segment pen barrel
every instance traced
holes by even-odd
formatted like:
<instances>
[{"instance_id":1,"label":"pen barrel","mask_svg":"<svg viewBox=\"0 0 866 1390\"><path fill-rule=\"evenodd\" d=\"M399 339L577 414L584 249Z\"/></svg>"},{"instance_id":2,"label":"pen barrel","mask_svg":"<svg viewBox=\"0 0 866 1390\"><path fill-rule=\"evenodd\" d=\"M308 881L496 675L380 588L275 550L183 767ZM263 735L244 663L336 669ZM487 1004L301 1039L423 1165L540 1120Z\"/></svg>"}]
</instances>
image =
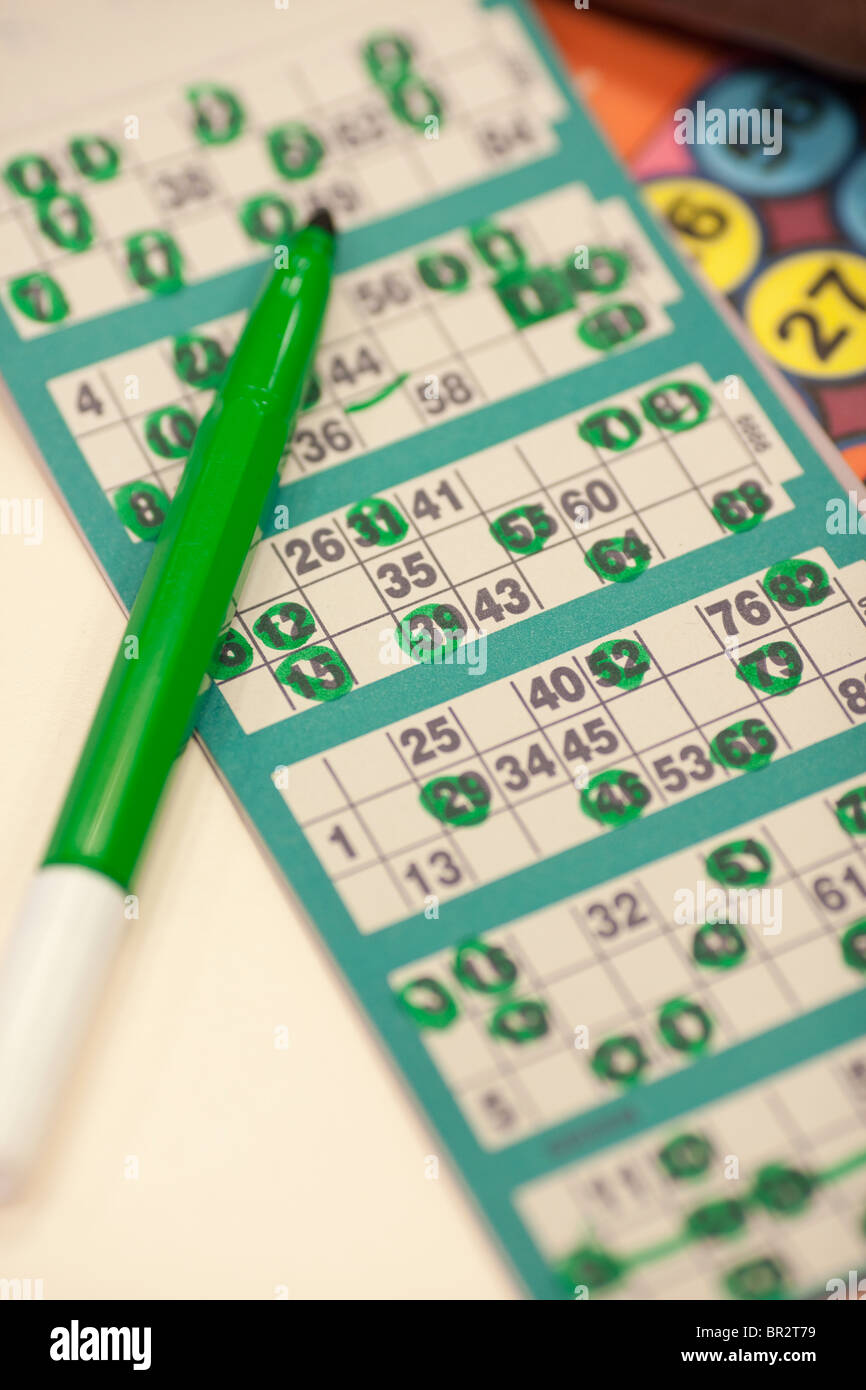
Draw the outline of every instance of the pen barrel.
<instances>
[{"instance_id":1,"label":"pen barrel","mask_svg":"<svg viewBox=\"0 0 866 1390\"><path fill-rule=\"evenodd\" d=\"M333 247L331 238L314 227L300 233L286 269L271 276L252 312L222 388L201 425L179 487L157 541L76 772L45 857L45 865L76 864L93 868L124 887L129 885L169 773L190 732L197 703L221 629L234 610L237 586L274 482L276 470L306 382L326 304ZM330 250L322 256L322 237Z\"/></svg>"},{"instance_id":2,"label":"pen barrel","mask_svg":"<svg viewBox=\"0 0 866 1390\"><path fill-rule=\"evenodd\" d=\"M80 761L45 858L45 864L70 863L95 868L121 885L128 886L170 770L190 731L196 702L258 523L286 430L280 418L262 411L255 399L240 397L226 403L218 400L200 426L200 458L192 457L143 580Z\"/></svg>"}]
</instances>

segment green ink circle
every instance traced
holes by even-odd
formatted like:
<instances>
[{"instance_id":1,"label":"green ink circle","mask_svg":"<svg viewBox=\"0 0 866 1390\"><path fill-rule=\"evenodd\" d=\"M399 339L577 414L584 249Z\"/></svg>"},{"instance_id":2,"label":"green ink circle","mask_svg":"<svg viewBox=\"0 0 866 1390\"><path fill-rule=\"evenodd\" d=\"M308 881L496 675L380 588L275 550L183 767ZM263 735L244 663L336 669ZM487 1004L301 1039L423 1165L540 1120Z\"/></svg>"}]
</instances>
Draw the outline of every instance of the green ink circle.
<instances>
[{"instance_id":1,"label":"green ink circle","mask_svg":"<svg viewBox=\"0 0 866 1390\"><path fill-rule=\"evenodd\" d=\"M70 310L68 302L59 284L52 276L42 272L34 272L10 281L9 290L11 299L17 309L24 315L34 321L44 323L57 323L66 318Z\"/></svg>"},{"instance_id":2,"label":"green ink circle","mask_svg":"<svg viewBox=\"0 0 866 1390\"><path fill-rule=\"evenodd\" d=\"M502 946L489 944L474 938L463 943L457 948L453 965L454 974L465 988L487 994L508 990L517 978L517 966ZM487 978L482 972L483 967L488 970Z\"/></svg>"},{"instance_id":3,"label":"green ink circle","mask_svg":"<svg viewBox=\"0 0 866 1390\"><path fill-rule=\"evenodd\" d=\"M73 137L68 144L68 151L71 161L81 175L95 182L103 182L111 180L118 174L121 162L119 149L105 137L94 135Z\"/></svg>"},{"instance_id":4,"label":"green ink circle","mask_svg":"<svg viewBox=\"0 0 866 1390\"><path fill-rule=\"evenodd\" d=\"M136 285L154 295L164 295L177 292L183 285L183 259L180 249L172 236L158 228L137 233L126 239L126 255L129 271Z\"/></svg>"},{"instance_id":5,"label":"green ink circle","mask_svg":"<svg viewBox=\"0 0 866 1390\"><path fill-rule=\"evenodd\" d=\"M772 1164L761 1168L756 1176L751 1194L752 1200L774 1214L785 1215L799 1214L808 1206L816 1185L813 1177L805 1172L785 1166Z\"/></svg>"},{"instance_id":6,"label":"green ink circle","mask_svg":"<svg viewBox=\"0 0 866 1390\"><path fill-rule=\"evenodd\" d=\"M488 816L491 798L490 789L482 776L474 772L466 772L461 774L440 776L425 784L420 793L420 801L423 808L441 822L461 827L467 827L482 823Z\"/></svg>"},{"instance_id":7,"label":"green ink circle","mask_svg":"<svg viewBox=\"0 0 866 1390\"><path fill-rule=\"evenodd\" d=\"M255 659L252 647L244 635L234 628L229 628L220 638L209 668L209 673L213 679L226 681L240 675L249 669Z\"/></svg>"},{"instance_id":8,"label":"green ink circle","mask_svg":"<svg viewBox=\"0 0 866 1390\"><path fill-rule=\"evenodd\" d=\"M391 89L407 76L411 70L412 50L408 42L396 34L384 32L372 37L365 45L362 51L362 58L373 81L378 85L386 89Z\"/></svg>"},{"instance_id":9,"label":"green ink circle","mask_svg":"<svg viewBox=\"0 0 866 1390\"><path fill-rule=\"evenodd\" d=\"M744 533L758 525L772 505L771 499L759 484L747 481L735 488L720 491L713 496L712 514L724 528L734 533Z\"/></svg>"},{"instance_id":10,"label":"green ink circle","mask_svg":"<svg viewBox=\"0 0 866 1390\"><path fill-rule=\"evenodd\" d=\"M466 634L466 624L461 612L449 604L432 602L418 606L402 618L394 634L400 648L415 660L427 664L446 662L463 641Z\"/></svg>"},{"instance_id":11,"label":"green ink circle","mask_svg":"<svg viewBox=\"0 0 866 1390\"><path fill-rule=\"evenodd\" d=\"M59 176L56 169L44 156L37 154L25 154L10 161L5 167L4 178L12 190L22 198L40 199L58 192Z\"/></svg>"},{"instance_id":12,"label":"green ink circle","mask_svg":"<svg viewBox=\"0 0 866 1390\"><path fill-rule=\"evenodd\" d=\"M681 432L692 429L706 419L712 407L712 398L704 388L694 383L673 380L657 386L640 398L641 407L647 420L661 429L674 432Z\"/></svg>"},{"instance_id":13,"label":"green ink circle","mask_svg":"<svg viewBox=\"0 0 866 1390\"><path fill-rule=\"evenodd\" d=\"M777 563L768 570L762 581L762 587L769 598L786 611L794 611L807 607L815 607L831 595L832 591L826 570L816 562L800 558L791 558Z\"/></svg>"},{"instance_id":14,"label":"green ink circle","mask_svg":"<svg viewBox=\"0 0 866 1390\"><path fill-rule=\"evenodd\" d=\"M650 799L650 792L635 773L613 769L595 774L580 793L579 802L584 813L602 825L615 826L624 825L640 816Z\"/></svg>"},{"instance_id":15,"label":"green ink circle","mask_svg":"<svg viewBox=\"0 0 866 1390\"><path fill-rule=\"evenodd\" d=\"M772 869L772 860L769 852L763 844L751 837L744 839L725 843L709 854L704 863L708 874L718 882L739 887L765 884L769 879Z\"/></svg>"},{"instance_id":16,"label":"green ink circle","mask_svg":"<svg viewBox=\"0 0 866 1390\"><path fill-rule=\"evenodd\" d=\"M575 266L573 256L568 258L563 264L563 271L574 293L612 293L622 287L628 275L629 265L627 257L616 249L601 247L587 247L587 256L589 264L585 267Z\"/></svg>"},{"instance_id":17,"label":"green ink circle","mask_svg":"<svg viewBox=\"0 0 866 1390\"><path fill-rule=\"evenodd\" d=\"M302 413L313 408L321 398L321 385L319 377L315 369L311 368L306 381L298 411Z\"/></svg>"},{"instance_id":18,"label":"green ink circle","mask_svg":"<svg viewBox=\"0 0 866 1390\"><path fill-rule=\"evenodd\" d=\"M843 829L852 836L866 833L866 785L849 790L835 803L835 811L838 822Z\"/></svg>"},{"instance_id":19,"label":"green ink circle","mask_svg":"<svg viewBox=\"0 0 866 1390\"><path fill-rule=\"evenodd\" d=\"M627 1269L627 1265L612 1254L599 1248L586 1246L575 1251L566 1258L559 1267L559 1274L571 1294L578 1287L584 1287L593 1292L609 1288L621 1280Z\"/></svg>"},{"instance_id":20,"label":"green ink circle","mask_svg":"<svg viewBox=\"0 0 866 1390\"><path fill-rule=\"evenodd\" d=\"M443 117L443 105L438 95L417 73L409 72L386 90L386 95L391 109L396 118L415 131L424 132L427 128L427 122L430 117L434 117L438 123Z\"/></svg>"},{"instance_id":21,"label":"green ink circle","mask_svg":"<svg viewBox=\"0 0 866 1390\"><path fill-rule=\"evenodd\" d=\"M747 718L723 729L712 740L710 745L711 757L718 763L735 771L754 771L768 765L777 747L777 741L765 724L757 718Z\"/></svg>"},{"instance_id":22,"label":"green ink circle","mask_svg":"<svg viewBox=\"0 0 866 1390\"><path fill-rule=\"evenodd\" d=\"M568 286L562 274L553 267L541 266L537 267L526 267L499 277L492 287L515 328L522 330L571 310L574 305Z\"/></svg>"},{"instance_id":23,"label":"green ink circle","mask_svg":"<svg viewBox=\"0 0 866 1390\"><path fill-rule=\"evenodd\" d=\"M354 682L351 672L342 657L331 648L320 645L313 645L295 652L281 663L274 672L278 680L303 698L319 702L329 702L342 697L351 690ZM301 662L309 662L313 668L312 676L301 670Z\"/></svg>"},{"instance_id":24,"label":"green ink circle","mask_svg":"<svg viewBox=\"0 0 866 1390\"><path fill-rule=\"evenodd\" d=\"M637 1083L649 1062L639 1040L634 1035L618 1035L605 1040L594 1053L591 1063L593 1071L603 1080L617 1082L628 1086Z\"/></svg>"},{"instance_id":25,"label":"green ink circle","mask_svg":"<svg viewBox=\"0 0 866 1390\"><path fill-rule=\"evenodd\" d=\"M845 932L841 940L842 952L846 964L861 973L866 973L866 918L862 918L850 926Z\"/></svg>"},{"instance_id":26,"label":"green ink circle","mask_svg":"<svg viewBox=\"0 0 866 1390\"><path fill-rule=\"evenodd\" d=\"M643 312L635 305L622 302L598 310L580 322L577 329L578 335L586 345L595 350L606 352L634 339L648 324Z\"/></svg>"},{"instance_id":27,"label":"green ink circle","mask_svg":"<svg viewBox=\"0 0 866 1390\"><path fill-rule=\"evenodd\" d=\"M648 652L642 644L632 639L614 638L599 644L587 658L587 666L598 684L605 687L629 690L639 687L651 664Z\"/></svg>"},{"instance_id":28,"label":"green ink circle","mask_svg":"<svg viewBox=\"0 0 866 1390\"><path fill-rule=\"evenodd\" d=\"M651 560L651 551L649 546L637 537L628 536L605 538L594 543L584 556L585 562L602 580L619 583L632 581L647 569Z\"/></svg>"},{"instance_id":29,"label":"green ink circle","mask_svg":"<svg viewBox=\"0 0 866 1390\"><path fill-rule=\"evenodd\" d=\"M578 433L581 439L596 448L605 448L618 452L622 452L632 447L642 434L642 427L637 417L625 407L610 407L597 410L578 425Z\"/></svg>"},{"instance_id":30,"label":"green ink circle","mask_svg":"<svg viewBox=\"0 0 866 1390\"><path fill-rule=\"evenodd\" d=\"M469 230L472 243L481 258L487 266L501 274L506 274L522 269L527 263L526 251L515 232L510 229L499 227L494 221L484 220L472 225Z\"/></svg>"},{"instance_id":31,"label":"green ink circle","mask_svg":"<svg viewBox=\"0 0 866 1390\"><path fill-rule=\"evenodd\" d=\"M804 664L799 651L792 642L775 640L760 646L739 661L735 669L737 678L768 695L779 695L791 692L799 683L803 674ZM774 675L769 668L770 662L787 668L785 675Z\"/></svg>"},{"instance_id":32,"label":"green ink circle","mask_svg":"<svg viewBox=\"0 0 866 1390\"><path fill-rule=\"evenodd\" d=\"M786 1290L786 1277L780 1262L770 1257L763 1257L751 1261L737 1267L725 1275L725 1286L733 1298L744 1300L769 1300L782 1298Z\"/></svg>"},{"instance_id":33,"label":"green ink circle","mask_svg":"<svg viewBox=\"0 0 866 1390\"><path fill-rule=\"evenodd\" d=\"M172 354L174 369L177 375L183 382L200 390L214 390L220 383L228 363L228 358L220 343L216 339L196 333L180 334L174 341Z\"/></svg>"},{"instance_id":34,"label":"green ink circle","mask_svg":"<svg viewBox=\"0 0 866 1390\"><path fill-rule=\"evenodd\" d=\"M347 525L356 532L359 544L366 546L387 547L398 543L404 539L409 529L409 522L391 502L377 497L371 497L354 504L346 514Z\"/></svg>"},{"instance_id":35,"label":"green ink circle","mask_svg":"<svg viewBox=\"0 0 866 1390\"><path fill-rule=\"evenodd\" d=\"M713 1023L709 1015L701 1005L686 999L679 998L667 1002L660 1010L658 1021L659 1030L665 1042L674 1050L696 1056L705 1052L713 1034ZM693 1027L697 1023L697 1032Z\"/></svg>"},{"instance_id":36,"label":"green ink circle","mask_svg":"<svg viewBox=\"0 0 866 1390\"><path fill-rule=\"evenodd\" d=\"M291 204L276 194L268 194L248 199L239 210L239 216L242 226L251 240L264 245L284 244L288 241L294 230L294 211Z\"/></svg>"},{"instance_id":37,"label":"green ink circle","mask_svg":"<svg viewBox=\"0 0 866 1390\"><path fill-rule=\"evenodd\" d=\"M704 924L697 930L693 939L692 950L695 961L702 966L715 969L728 970L742 963L748 952L747 942L738 926L730 923Z\"/></svg>"},{"instance_id":38,"label":"green ink circle","mask_svg":"<svg viewBox=\"0 0 866 1390\"><path fill-rule=\"evenodd\" d=\"M244 109L238 99L229 89L213 84L205 83L188 88L185 94L193 110L193 128L197 139L204 145L224 145L234 140L243 130L245 123Z\"/></svg>"},{"instance_id":39,"label":"green ink circle","mask_svg":"<svg viewBox=\"0 0 866 1390\"><path fill-rule=\"evenodd\" d=\"M188 410L179 406L168 406L153 411L146 418L144 429L145 439L150 449L160 457L175 459L187 457L197 434L197 423Z\"/></svg>"},{"instance_id":40,"label":"green ink circle","mask_svg":"<svg viewBox=\"0 0 866 1390\"><path fill-rule=\"evenodd\" d=\"M491 536L507 550L523 555L531 555L539 552L557 529L555 520L545 510L542 503L526 503L504 512L492 522L489 528Z\"/></svg>"},{"instance_id":41,"label":"green ink circle","mask_svg":"<svg viewBox=\"0 0 866 1390\"><path fill-rule=\"evenodd\" d=\"M424 284L430 289L452 293L458 293L466 288L470 279L470 271L465 262L455 254L449 253L434 252L423 255L416 260L416 267L419 275Z\"/></svg>"},{"instance_id":42,"label":"green ink circle","mask_svg":"<svg viewBox=\"0 0 866 1390\"><path fill-rule=\"evenodd\" d=\"M689 1213L686 1219L686 1229L690 1237L696 1240L729 1238L737 1234L744 1228L747 1218L747 1210L744 1203L735 1199L721 1199L702 1206Z\"/></svg>"},{"instance_id":43,"label":"green ink circle","mask_svg":"<svg viewBox=\"0 0 866 1390\"><path fill-rule=\"evenodd\" d=\"M169 499L163 490L154 484L146 481L138 481L120 487L113 495L114 506L124 525L142 540L156 540L169 506Z\"/></svg>"},{"instance_id":44,"label":"green ink circle","mask_svg":"<svg viewBox=\"0 0 866 1390\"><path fill-rule=\"evenodd\" d=\"M671 1140L658 1154L658 1160L669 1176L675 1180L699 1178L708 1171L713 1154L713 1147L705 1136L690 1133L686 1133Z\"/></svg>"},{"instance_id":45,"label":"green ink circle","mask_svg":"<svg viewBox=\"0 0 866 1390\"><path fill-rule=\"evenodd\" d=\"M497 1008L489 1022L489 1031L493 1037L517 1044L524 1044L546 1035L549 1030L547 1007L543 1002L533 1000L521 1001L517 1000L506 1003Z\"/></svg>"},{"instance_id":46,"label":"green ink circle","mask_svg":"<svg viewBox=\"0 0 866 1390\"><path fill-rule=\"evenodd\" d=\"M301 646L313 636L316 628L316 621L309 609L298 601L280 601L270 606L254 622L253 631L257 638L267 647L277 650L293 650ZM288 631L284 629L283 624L288 625Z\"/></svg>"},{"instance_id":47,"label":"green ink circle","mask_svg":"<svg viewBox=\"0 0 866 1390\"><path fill-rule=\"evenodd\" d=\"M289 122L271 131L267 137L267 144L271 159L278 172L286 179L297 180L309 177L318 167L324 155L324 146L319 138L304 124L297 122Z\"/></svg>"},{"instance_id":48,"label":"green ink circle","mask_svg":"<svg viewBox=\"0 0 866 1390\"><path fill-rule=\"evenodd\" d=\"M89 211L81 198L72 193L58 192L39 199L37 206L37 218L40 229L44 236L60 248L74 252L80 252L89 248L93 240L93 226Z\"/></svg>"},{"instance_id":49,"label":"green ink circle","mask_svg":"<svg viewBox=\"0 0 866 1390\"><path fill-rule=\"evenodd\" d=\"M433 977L423 976L412 980L395 993L395 998L399 1005L420 1028L445 1029L458 1017L458 1008L454 999L441 983Z\"/></svg>"}]
</instances>

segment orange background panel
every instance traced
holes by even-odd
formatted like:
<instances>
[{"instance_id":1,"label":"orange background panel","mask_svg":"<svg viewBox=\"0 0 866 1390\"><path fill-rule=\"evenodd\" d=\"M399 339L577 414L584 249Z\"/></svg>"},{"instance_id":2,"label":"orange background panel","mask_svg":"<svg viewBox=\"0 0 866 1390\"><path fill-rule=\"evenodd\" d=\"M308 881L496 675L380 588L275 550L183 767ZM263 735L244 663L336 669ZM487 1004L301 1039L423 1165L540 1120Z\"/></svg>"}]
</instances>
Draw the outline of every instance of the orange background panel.
<instances>
[{"instance_id":1,"label":"orange background panel","mask_svg":"<svg viewBox=\"0 0 866 1390\"><path fill-rule=\"evenodd\" d=\"M721 50L698 40L677 35L670 29L657 31L621 18L576 9L565 0L535 0L535 7L573 73L580 81L582 95L620 156L629 161L698 82Z\"/></svg>"}]
</instances>

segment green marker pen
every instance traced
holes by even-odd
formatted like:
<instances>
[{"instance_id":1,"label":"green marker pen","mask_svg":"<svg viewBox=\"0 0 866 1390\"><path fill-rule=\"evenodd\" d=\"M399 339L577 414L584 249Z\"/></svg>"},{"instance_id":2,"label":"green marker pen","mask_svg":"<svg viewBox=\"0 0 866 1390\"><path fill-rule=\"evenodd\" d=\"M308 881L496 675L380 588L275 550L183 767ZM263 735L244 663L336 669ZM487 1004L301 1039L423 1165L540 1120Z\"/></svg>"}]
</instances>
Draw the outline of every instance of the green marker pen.
<instances>
[{"instance_id":1,"label":"green marker pen","mask_svg":"<svg viewBox=\"0 0 866 1390\"><path fill-rule=\"evenodd\" d=\"M222 385L199 430L175 498L168 511L43 864L32 883L0 970L0 1200L10 1197L26 1173L124 927L124 902L169 773L191 730L197 700L271 490L312 362L327 302L335 250L334 226L328 212L320 209L290 243L286 266L271 273L250 315Z\"/></svg>"}]
</instances>

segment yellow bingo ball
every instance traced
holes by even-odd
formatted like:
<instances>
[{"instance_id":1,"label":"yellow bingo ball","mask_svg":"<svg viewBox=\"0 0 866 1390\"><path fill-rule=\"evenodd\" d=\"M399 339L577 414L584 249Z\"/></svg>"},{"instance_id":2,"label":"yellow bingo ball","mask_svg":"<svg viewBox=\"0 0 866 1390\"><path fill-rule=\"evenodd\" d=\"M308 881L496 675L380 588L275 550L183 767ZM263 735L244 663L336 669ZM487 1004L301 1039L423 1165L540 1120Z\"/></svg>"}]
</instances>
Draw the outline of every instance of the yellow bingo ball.
<instances>
[{"instance_id":1,"label":"yellow bingo ball","mask_svg":"<svg viewBox=\"0 0 866 1390\"><path fill-rule=\"evenodd\" d=\"M684 249L697 260L712 284L722 292L729 293L745 281L757 263L761 252L762 238L760 224L749 206L739 195L707 180L691 177L659 179L645 186L644 192L650 204L677 233Z\"/></svg>"},{"instance_id":2,"label":"yellow bingo ball","mask_svg":"<svg viewBox=\"0 0 866 1390\"><path fill-rule=\"evenodd\" d=\"M856 376L866 370L866 257L849 251L826 249L795 253L764 270L747 294L744 317L763 348L786 370L802 376L823 379Z\"/></svg>"}]
</instances>

